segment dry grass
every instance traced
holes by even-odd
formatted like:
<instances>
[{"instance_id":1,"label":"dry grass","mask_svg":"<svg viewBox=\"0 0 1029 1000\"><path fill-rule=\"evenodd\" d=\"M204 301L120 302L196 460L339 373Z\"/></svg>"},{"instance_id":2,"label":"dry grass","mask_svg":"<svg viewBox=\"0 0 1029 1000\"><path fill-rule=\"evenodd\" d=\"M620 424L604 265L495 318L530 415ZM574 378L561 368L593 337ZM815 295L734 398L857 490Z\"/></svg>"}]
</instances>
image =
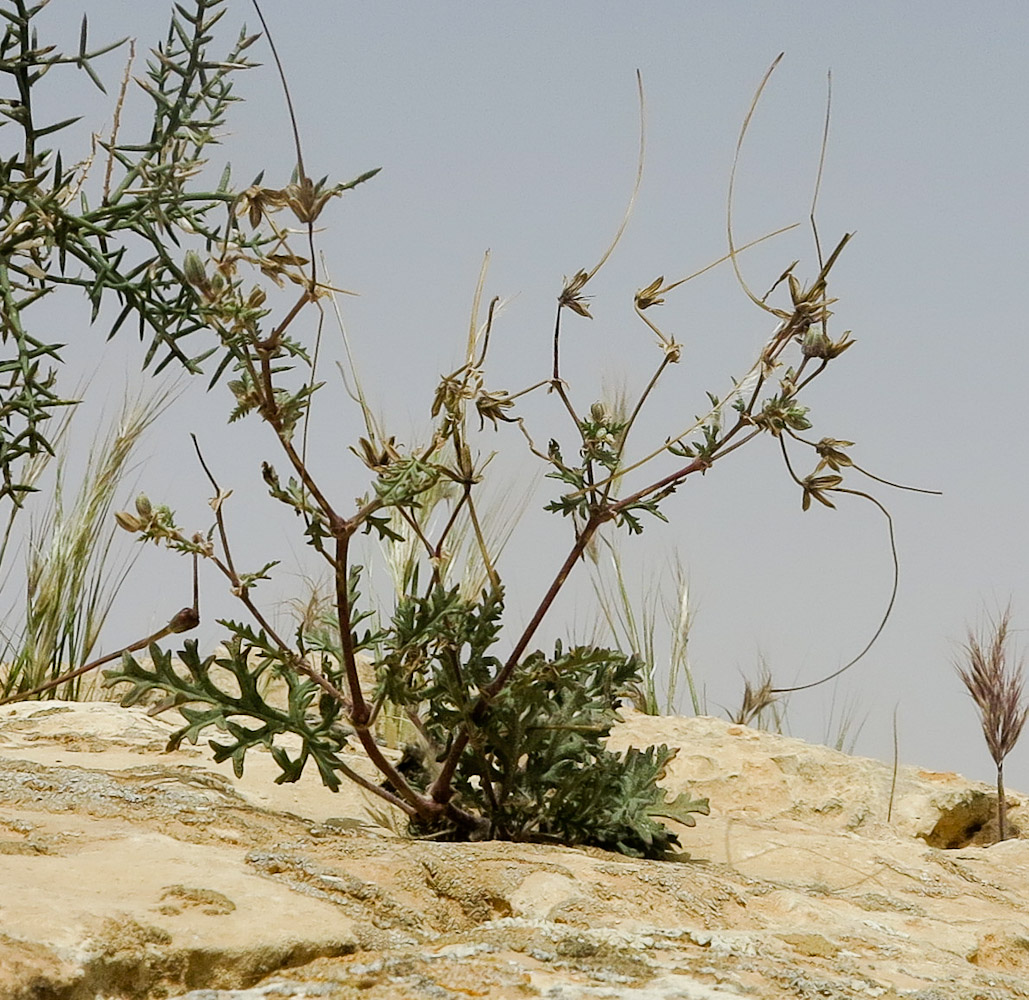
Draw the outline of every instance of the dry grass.
<instances>
[{"instance_id":1,"label":"dry grass","mask_svg":"<svg viewBox=\"0 0 1029 1000\"><path fill-rule=\"evenodd\" d=\"M977 707L985 740L997 769L998 811L998 840L1007 838L1006 817L1006 802L1003 779L1003 761L1017 743L1023 730L1029 708L1024 699L1024 658L1014 658L1010 646L1010 608L1006 608L998 618L977 630L969 629L967 641L963 646L964 662L956 664L958 674Z\"/></svg>"},{"instance_id":2,"label":"dry grass","mask_svg":"<svg viewBox=\"0 0 1029 1000\"><path fill-rule=\"evenodd\" d=\"M753 686L749 680L744 681L744 690L740 706L735 712L730 714L730 721L737 725L750 725L757 722L763 714L777 704L777 697L773 692L773 683L771 675L763 671L761 682ZM777 724L777 732L782 730Z\"/></svg>"},{"instance_id":3,"label":"dry grass","mask_svg":"<svg viewBox=\"0 0 1029 1000\"><path fill-rule=\"evenodd\" d=\"M62 432L54 487L29 531L25 570L24 611L14 611L7 621L21 621L6 636L10 653L9 663L0 674L0 694L8 695L30 690L90 660L97 645L101 628L133 560L111 563L114 520L110 516L115 494L123 486L134 450L145 432L171 399L171 392L158 393L126 401L104 437L90 450L82 480L69 505L67 482L70 439ZM82 696L79 678L54 693L68 699Z\"/></svg>"},{"instance_id":4,"label":"dry grass","mask_svg":"<svg viewBox=\"0 0 1029 1000\"><path fill-rule=\"evenodd\" d=\"M689 639L694 620L694 611L690 601L689 579L681 559L676 552L666 569L672 587L666 587L666 574L632 586L626 579L621 553L617 544L604 534L598 534L586 551L592 585L600 616L598 631L605 632L620 652L636 655L644 664L643 683L634 707L651 715L675 713L678 709L681 682L686 684L693 714L705 714L706 704L702 693L697 687L689 656ZM668 641L667 661L668 669L662 696L658 688L658 663L665 658L658 655L658 633ZM665 628L659 627L659 619L663 619Z\"/></svg>"}]
</instances>

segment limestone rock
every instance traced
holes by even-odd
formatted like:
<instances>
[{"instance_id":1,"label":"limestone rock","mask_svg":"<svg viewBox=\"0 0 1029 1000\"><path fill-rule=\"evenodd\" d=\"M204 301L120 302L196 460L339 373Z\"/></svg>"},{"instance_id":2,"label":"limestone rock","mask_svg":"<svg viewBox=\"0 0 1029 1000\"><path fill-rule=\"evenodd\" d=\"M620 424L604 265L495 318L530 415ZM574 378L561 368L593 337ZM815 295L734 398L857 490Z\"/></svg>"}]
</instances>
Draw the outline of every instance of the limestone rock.
<instances>
[{"instance_id":1,"label":"limestone rock","mask_svg":"<svg viewBox=\"0 0 1029 1000\"><path fill-rule=\"evenodd\" d=\"M993 843L996 839L996 790L990 785L969 782L957 774L900 766L894 782L892 765L866 758L855 757L824 747L708 717L649 716L626 712L626 723L615 729L607 745L614 750L660 744L682 748L668 768L668 787L687 786L698 795L708 797L721 816L743 821L794 821L824 830L854 831L869 835L891 831L902 836L920 838L931 846L949 849ZM1029 827L1029 812L1024 795L1008 792L1009 817L1012 828Z\"/></svg>"},{"instance_id":2,"label":"limestone rock","mask_svg":"<svg viewBox=\"0 0 1029 1000\"><path fill-rule=\"evenodd\" d=\"M273 785L277 769L268 754L251 754L241 780L197 746L162 752L177 718L109 704L45 702L0 708L0 1000L347 998L378 1000L456 997L663 1000L907 997L913 1000L1003 1000L1029 996L1029 841L1016 838L987 848L994 799L990 787L947 775L891 766L708 718L653 718L629 713L608 741L612 749L663 743L680 748L663 781L669 791L709 796L712 815L678 831L688 855L676 861L644 861L587 849L494 843L463 845L413 841L399 835L396 818L353 786L329 794L310 773L295 785ZM1013 793L1012 823L1029 829L1023 796Z\"/></svg>"}]
</instances>

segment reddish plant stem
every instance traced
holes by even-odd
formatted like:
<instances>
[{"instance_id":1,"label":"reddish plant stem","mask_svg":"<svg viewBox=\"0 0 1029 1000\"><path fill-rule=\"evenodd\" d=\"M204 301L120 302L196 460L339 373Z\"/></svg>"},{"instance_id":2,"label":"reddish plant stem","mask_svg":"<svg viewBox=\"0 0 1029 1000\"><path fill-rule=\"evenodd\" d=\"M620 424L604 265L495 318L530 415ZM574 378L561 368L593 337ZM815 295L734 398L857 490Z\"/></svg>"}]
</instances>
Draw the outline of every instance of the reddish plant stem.
<instances>
[{"instance_id":1,"label":"reddish plant stem","mask_svg":"<svg viewBox=\"0 0 1029 1000\"><path fill-rule=\"evenodd\" d=\"M606 522L614 518L620 509L645 496L705 468L708 464L699 458L688 465L660 481L615 504L594 510L529 622L516 643L504 665L491 683L483 689L471 712L473 721L464 725L456 736L439 774L428 790L429 796L438 803L446 803L452 793L450 786L462 754L470 739L469 725L482 716L491 702L506 685L535 633L597 530Z\"/></svg>"},{"instance_id":2,"label":"reddish plant stem","mask_svg":"<svg viewBox=\"0 0 1029 1000\"><path fill-rule=\"evenodd\" d=\"M350 532L344 532L337 538L335 556L335 579L336 601L341 648L350 704L350 721L363 748L371 761L389 782L396 794L410 804L418 815L426 818L439 812L440 807L433 800L417 793L382 752L371 731L370 724L371 713L363 692L358 673L351 621L347 575Z\"/></svg>"},{"instance_id":3,"label":"reddish plant stem","mask_svg":"<svg viewBox=\"0 0 1029 1000\"><path fill-rule=\"evenodd\" d=\"M358 739L369 758L393 788L395 795L407 804L409 814L429 818L440 812L440 806L431 799L417 793L382 752L370 730L371 713L363 692L358 674L351 622L347 576L349 539L356 527L372 512L382 506L379 498L372 499L348 521L341 518L318 487L301 456L297 453L284 431L274 393L273 375L270 364L270 350L258 350L261 363L264 400L263 415L271 425L292 466L328 522L330 530L336 539L335 558L330 561L333 566L341 649L349 698L326 677L299 661L294 664L346 708ZM270 338L277 340L310 298L305 292ZM257 611L243 588L239 597L253 614ZM386 790L372 786L390 801L395 797Z\"/></svg>"},{"instance_id":4,"label":"reddish plant stem","mask_svg":"<svg viewBox=\"0 0 1029 1000\"><path fill-rule=\"evenodd\" d=\"M612 517L616 515L622 510L651 494L669 486L674 486L693 473L704 470L711 464L709 460L697 458L686 466L673 473L627 497L623 498L610 506L609 510ZM723 439L723 443L729 440L738 430L741 424L737 424Z\"/></svg>"},{"instance_id":5,"label":"reddish plant stem","mask_svg":"<svg viewBox=\"0 0 1029 1000\"><path fill-rule=\"evenodd\" d=\"M559 374L560 338L561 319L563 306L559 301L557 309L553 339L553 373L550 382L551 390L556 391L572 419L581 436L580 420L564 388L564 384Z\"/></svg>"},{"instance_id":6,"label":"reddish plant stem","mask_svg":"<svg viewBox=\"0 0 1029 1000\"><path fill-rule=\"evenodd\" d=\"M312 293L305 290L283 320L266 340L254 342L253 347L260 363L260 387L263 398L260 408L261 415L271 426L294 470L331 525L340 524L341 519L311 476L304 458L296 452L284 428L278 403L275 396L274 375L271 364L271 360L281 341L282 335L307 303L313 301ZM248 369L256 387L258 383L257 373L254 369L252 355L247 355L246 360Z\"/></svg>"},{"instance_id":7,"label":"reddish plant stem","mask_svg":"<svg viewBox=\"0 0 1029 1000\"><path fill-rule=\"evenodd\" d=\"M575 565L581 557L593 536L601 525L613 517L611 510L595 510L584 526L572 548L540 603L533 616L516 643L503 667L496 677L481 693L480 704L489 702L503 689L536 631L558 595Z\"/></svg>"},{"instance_id":8,"label":"reddish plant stem","mask_svg":"<svg viewBox=\"0 0 1029 1000\"><path fill-rule=\"evenodd\" d=\"M448 803L453 794L451 786L454 775L461 757L470 739L470 732L467 723L459 731L449 750L439 773L428 789L428 796L436 803L442 805Z\"/></svg>"},{"instance_id":9,"label":"reddish plant stem","mask_svg":"<svg viewBox=\"0 0 1029 1000\"><path fill-rule=\"evenodd\" d=\"M413 818L418 815L418 811L409 803L402 798L361 775L344 764L340 763L335 767L351 781L373 794L383 799L404 812L408 817Z\"/></svg>"},{"instance_id":10,"label":"reddish plant stem","mask_svg":"<svg viewBox=\"0 0 1029 1000\"><path fill-rule=\"evenodd\" d=\"M310 302L314 301L313 296L310 290L305 290L284 318L274 330L268 340L274 343L278 342L287 329L305 306Z\"/></svg>"},{"instance_id":11,"label":"reddish plant stem","mask_svg":"<svg viewBox=\"0 0 1029 1000\"><path fill-rule=\"evenodd\" d=\"M616 455L616 466L620 465L628 438L634 424L646 401L665 369L671 362L670 355L666 354L637 401L620 435ZM602 493L602 501L606 503L616 480L608 478Z\"/></svg>"},{"instance_id":12,"label":"reddish plant stem","mask_svg":"<svg viewBox=\"0 0 1029 1000\"><path fill-rule=\"evenodd\" d=\"M173 633L185 631L195 627L200 622L198 617L190 618L189 613L194 609L183 609L163 628L145 638L90 662L78 668L63 674L33 689L0 699L0 706L28 699L78 677L127 653L137 652Z\"/></svg>"},{"instance_id":13,"label":"reddish plant stem","mask_svg":"<svg viewBox=\"0 0 1029 1000\"><path fill-rule=\"evenodd\" d=\"M359 727L367 725L369 715L369 709L364 697L357 669L356 656L351 625L352 614L349 602L349 589L347 576L349 543L350 537L349 533L343 533L336 541L334 568L334 577L338 623L343 663L351 705L350 714L352 723Z\"/></svg>"},{"instance_id":14,"label":"reddish plant stem","mask_svg":"<svg viewBox=\"0 0 1029 1000\"><path fill-rule=\"evenodd\" d=\"M503 667L492 682L482 690L478 699L472 710L473 719L480 718L490 703L505 686L532 638L594 534L605 521L610 520L612 515L605 511L595 511L580 533L572 549L560 568L530 621L519 638ZM462 754L470 738L469 723L466 723L458 733L444 761L440 772L428 790L428 794L436 803L446 803L452 794L451 783Z\"/></svg>"},{"instance_id":15,"label":"reddish plant stem","mask_svg":"<svg viewBox=\"0 0 1029 1000\"><path fill-rule=\"evenodd\" d=\"M272 426L289 461L306 489L310 494L329 522L330 526L338 525L342 520L319 488L308 470L305 462L293 447L291 442L285 435L276 409L275 414L270 414L265 417Z\"/></svg>"},{"instance_id":16,"label":"reddish plant stem","mask_svg":"<svg viewBox=\"0 0 1029 1000\"><path fill-rule=\"evenodd\" d=\"M243 585L235 567L221 506L222 490L202 455L196 435L191 435L200 464L215 492L214 513L225 558L224 563L212 553L206 555L231 583L233 592L241 601L261 627L286 655L289 661L294 668L308 677L328 694L342 704L347 705L346 697L324 674L305 663L303 659L291 656L287 645L249 597L249 588Z\"/></svg>"}]
</instances>

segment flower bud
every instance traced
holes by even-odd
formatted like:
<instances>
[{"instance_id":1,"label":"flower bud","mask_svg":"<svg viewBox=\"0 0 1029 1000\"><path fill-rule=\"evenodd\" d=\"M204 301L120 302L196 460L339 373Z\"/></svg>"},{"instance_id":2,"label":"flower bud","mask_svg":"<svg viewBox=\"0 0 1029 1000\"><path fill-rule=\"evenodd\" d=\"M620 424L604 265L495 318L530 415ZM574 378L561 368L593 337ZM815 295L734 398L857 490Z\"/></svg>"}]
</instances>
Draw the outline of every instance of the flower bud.
<instances>
[{"instance_id":1,"label":"flower bud","mask_svg":"<svg viewBox=\"0 0 1029 1000\"><path fill-rule=\"evenodd\" d=\"M192 250L188 250L185 256L183 268L183 272L187 282L195 287L202 289L208 287L208 280L203 262L198 254Z\"/></svg>"},{"instance_id":2,"label":"flower bud","mask_svg":"<svg viewBox=\"0 0 1029 1000\"><path fill-rule=\"evenodd\" d=\"M802 341L802 353L805 358L815 358L824 359L832 356L832 344L823 330L819 327L812 325L805 334Z\"/></svg>"}]
</instances>

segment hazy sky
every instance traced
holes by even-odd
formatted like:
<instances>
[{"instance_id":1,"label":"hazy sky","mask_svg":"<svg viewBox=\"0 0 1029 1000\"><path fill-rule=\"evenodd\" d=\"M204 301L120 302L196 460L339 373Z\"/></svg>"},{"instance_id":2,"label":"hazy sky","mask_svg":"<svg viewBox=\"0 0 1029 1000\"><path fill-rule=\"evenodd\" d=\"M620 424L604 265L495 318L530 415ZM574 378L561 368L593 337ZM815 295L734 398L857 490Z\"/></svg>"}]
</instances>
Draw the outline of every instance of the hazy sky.
<instances>
[{"instance_id":1,"label":"hazy sky","mask_svg":"<svg viewBox=\"0 0 1029 1000\"><path fill-rule=\"evenodd\" d=\"M829 69L833 79L832 121L818 219L824 245L855 232L832 275L836 335L849 328L858 342L811 387L812 435L855 441L854 460L884 478L944 491L941 497L902 493L851 475L847 485L870 489L894 514L901 568L900 596L880 642L840 682L791 697L790 732L816 742L830 739L847 704L864 724L855 751L889 760L894 707L904 761L990 780L993 768L952 662L967 627L1011 600L1016 628L1028 622L1025 449L1027 174L1025 57L1029 12L1024 3L543 3L348 3L266 0L266 11L294 93L309 173L345 180L375 166L383 172L326 213L322 245L334 282L361 295L340 302L363 376L392 434L424 437L435 379L460 359L481 255L493 253L486 293L511 299L497 324L487 384L514 391L547 376L555 299L564 276L595 264L617 228L632 188L638 143L637 68L647 91L647 157L638 204L622 244L591 285L594 320L565 319L565 373L580 409L621 386L638 393L661 358L652 336L632 314L633 293L657 277L684 277L726 252L726 193L737 135L756 86L778 52L785 51L757 112L740 161L735 223L739 243L807 217L817 165ZM674 551L688 570L695 616L690 659L712 714L738 701L743 677L756 678L763 660L780 685L814 680L850 660L874 632L889 595L891 568L885 522L875 507L852 498L804 513L771 438L742 449L664 504L671 525L649 524L642 540L622 540L630 582L658 581ZM254 537L292 573L311 567L298 541L275 537L295 525L261 495L259 461L275 455L258 426L223 425L229 406L224 388L207 396L193 385L152 436L139 483L192 527L206 527L206 486L198 475L187 432L197 430L223 484L238 490L226 513L243 549ZM705 406L705 390L723 394L747 370L775 323L748 301L727 265L672 292L656 320L686 347L654 397L636 447L680 431ZM285 184L294 158L281 92L262 42L254 50L265 66L240 79L241 104L215 160L230 159L241 183L266 166L266 183ZM570 524L531 514L501 564L511 583L510 618L527 615L571 543ZM89 10L93 38L134 34L142 52L163 35L167 14L161 2L54 0L49 16L73 48L82 10ZM111 631L162 624L188 597L187 566L170 555L149 554L139 565ZM343 451L361 430L330 369L331 386L318 404L320 467L347 498L368 488ZM762 293L795 257L803 280L818 272L807 225L740 258L746 280ZM547 627L547 636L587 628L593 617L583 572ZM118 394L139 353L128 336L105 352L101 381ZM553 398L542 397L529 408L538 438L574 439ZM211 573L205 580L205 637L214 639L213 616L236 613ZM102 332L74 329L73 363L95 362ZM1029 735L1006 764L1010 784L1029 789ZM105 105L76 83L67 104L83 99L97 129L106 126ZM507 427L482 445L524 453L518 433ZM250 4L231 0L225 22L257 24ZM102 65L112 90L124 64L116 54ZM297 580L289 576L267 596L280 598Z\"/></svg>"}]
</instances>

